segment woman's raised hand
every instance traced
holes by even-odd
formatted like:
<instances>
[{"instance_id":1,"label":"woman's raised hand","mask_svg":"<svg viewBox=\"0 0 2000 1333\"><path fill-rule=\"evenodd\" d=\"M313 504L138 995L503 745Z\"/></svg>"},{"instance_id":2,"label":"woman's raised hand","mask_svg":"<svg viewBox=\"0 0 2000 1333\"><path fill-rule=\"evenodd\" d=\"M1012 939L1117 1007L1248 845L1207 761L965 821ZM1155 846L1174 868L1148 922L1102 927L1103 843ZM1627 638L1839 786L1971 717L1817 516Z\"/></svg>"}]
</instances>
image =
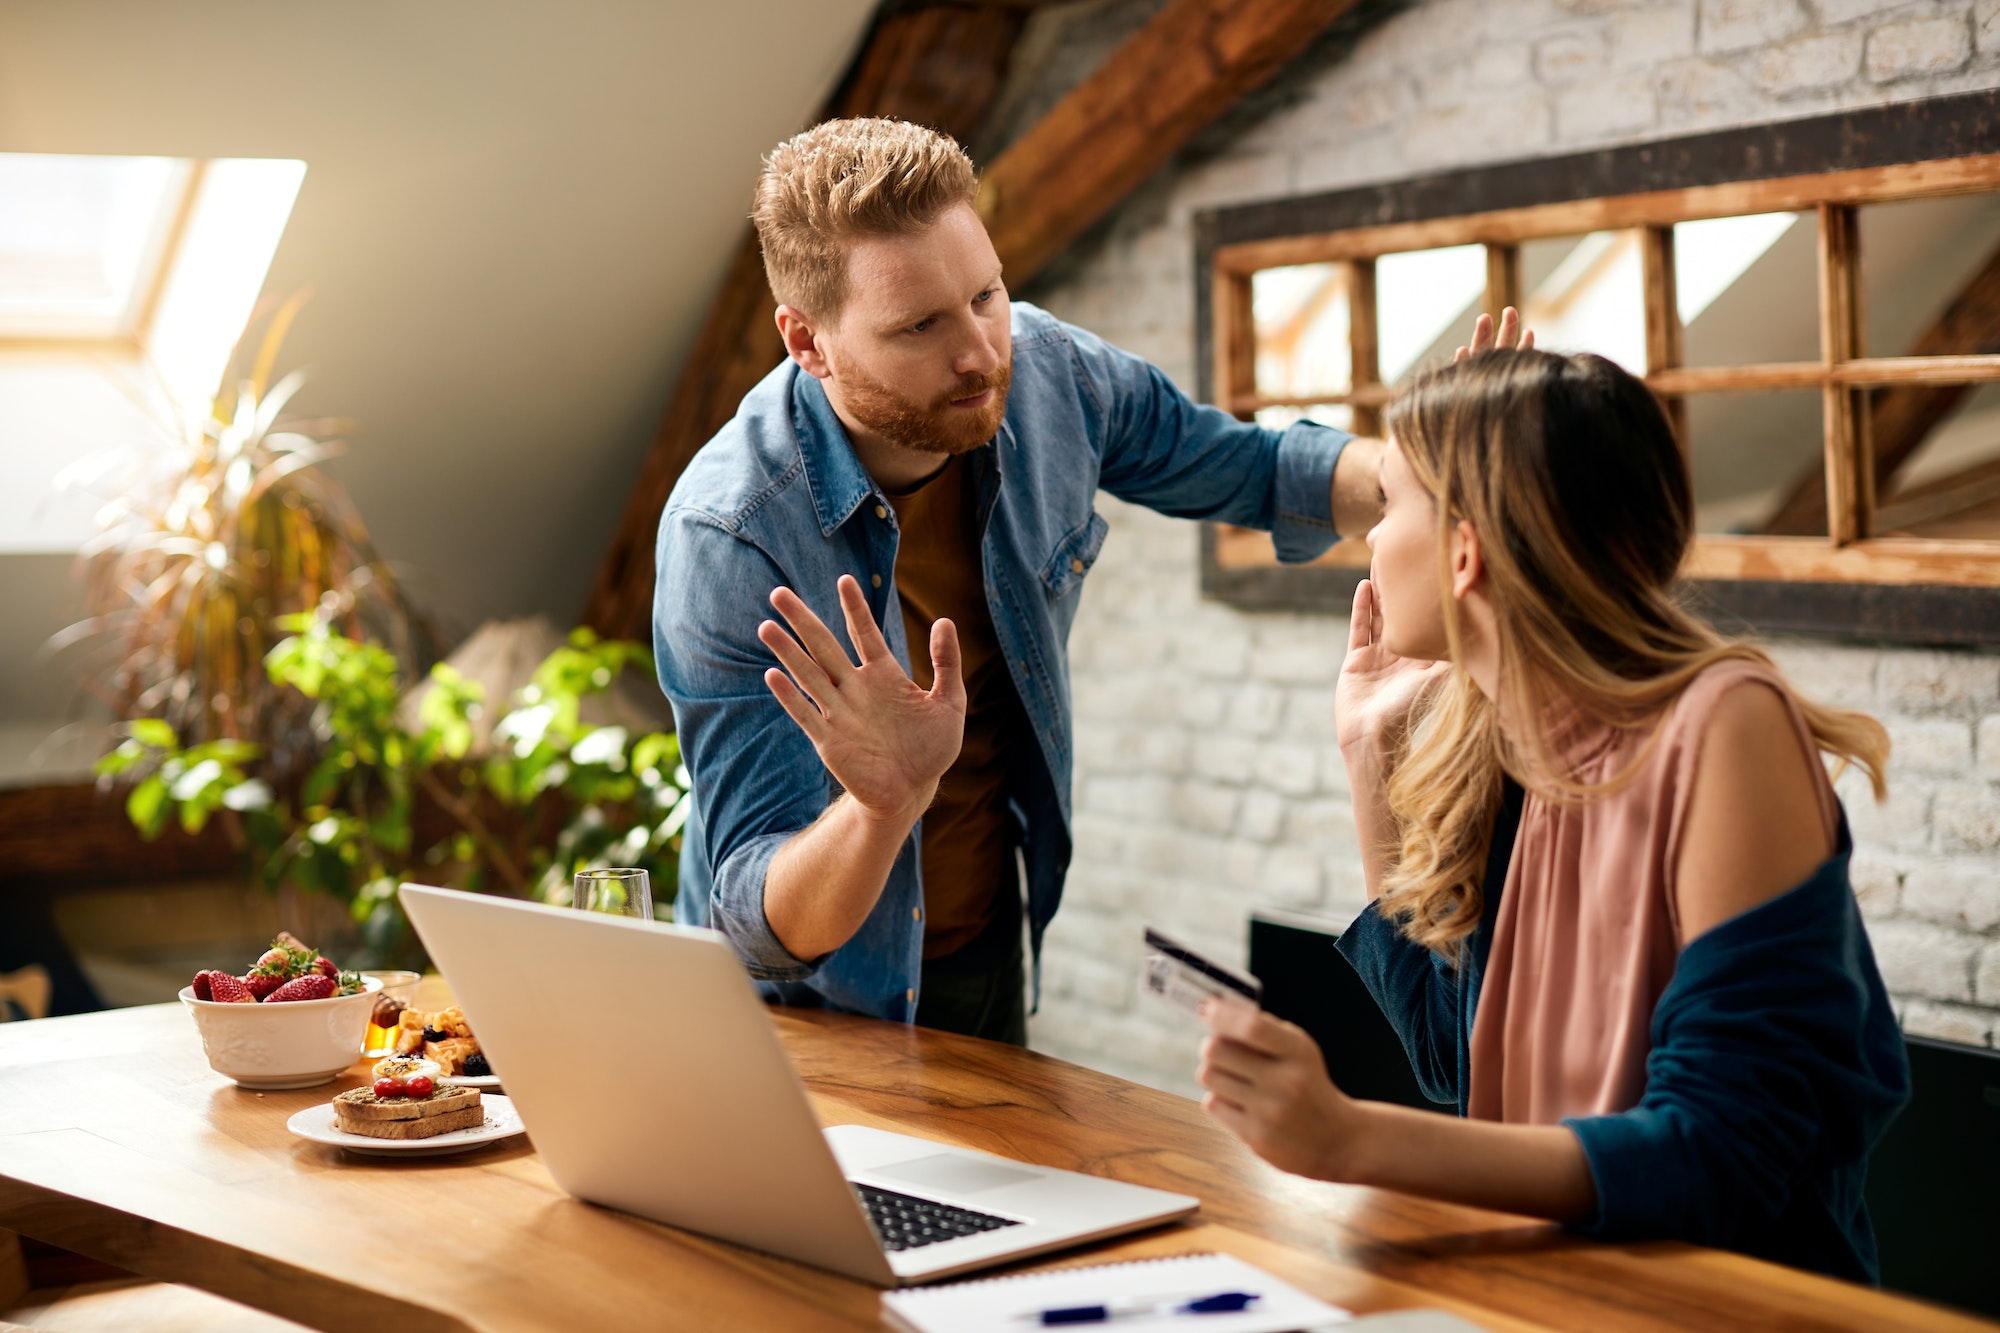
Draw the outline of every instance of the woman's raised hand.
<instances>
[{"instance_id":1,"label":"woman's raised hand","mask_svg":"<svg viewBox=\"0 0 2000 1333\"><path fill-rule=\"evenodd\" d=\"M1363 580L1355 590L1349 644L1336 684L1337 742L1350 760L1365 753L1380 757L1386 739L1403 725L1422 694L1449 671L1448 663L1404 658L1393 653L1383 644L1383 618L1372 580Z\"/></svg>"}]
</instances>

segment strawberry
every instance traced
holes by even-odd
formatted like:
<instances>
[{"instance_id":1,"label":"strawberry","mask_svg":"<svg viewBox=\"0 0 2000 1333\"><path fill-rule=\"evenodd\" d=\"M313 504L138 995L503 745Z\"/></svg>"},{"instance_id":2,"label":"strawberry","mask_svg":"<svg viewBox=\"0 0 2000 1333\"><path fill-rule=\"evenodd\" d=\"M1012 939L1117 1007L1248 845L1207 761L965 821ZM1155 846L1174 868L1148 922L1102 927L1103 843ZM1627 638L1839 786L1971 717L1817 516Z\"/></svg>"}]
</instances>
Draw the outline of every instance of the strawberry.
<instances>
[{"instance_id":1,"label":"strawberry","mask_svg":"<svg viewBox=\"0 0 2000 1333\"><path fill-rule=\"evenodd\" d=\"M256 1003L258 998L238 978L224 972L216 971L208 974L213 1002L222 1003Z\"/></svg>"},{"instance_id":2,"label":"strawberry","mask_svg":"<svg viewBox=\"0 0 2000 1333\"><path fill-rule=\"evenodd\" d=\"M281 972L287 969L289 962L288 956L284 950L279 948L272 948L263 953L253 966L253 971L262 970L268 972Z\"/></svg>"},{"instance_id":3,"label":"strawberry","mask_svg":"<svg viewBox=\"0 0 2000 1333\"><path fill-rule=\"evenodd\" d=\"M320 975L338 980L339 970L334 963L322 955L314 958L312 965L312 970Z\"/></svg>"},{"instance_id":4,"label":"strawberry","mask_svg":"<svg viewBox=\"0 0 2000 1333\"><path fill-rule=\"evenodd\" d=\"M314 973L286 982L268 996L266 1002L275 1003L323 999L332 996L337 987L334 978Z\"/></svg>"},{"instance_id":5,"label":"strawberry","mask_svg":"<svg viewBox=\"0 0 2000 1333\"><path fill-rule=\"evenodd\" d=\"M280 988L286 983L287 979L282 973L271 974L254 969L239 979L257 1000L261 1001Z\"/></svg>"},{"instance_id":6,"label":"strawberry","mask_svg":"<svg viewBox=\"0 0 2000 1333\"><path fill-rule=\"evenodd\" d=\"M213 995L211 982L212 972L208 970L204 970L197 973L193 979L191 987L194 998L203 1001L213 1001Z\"/></svg>"}]
</instances>

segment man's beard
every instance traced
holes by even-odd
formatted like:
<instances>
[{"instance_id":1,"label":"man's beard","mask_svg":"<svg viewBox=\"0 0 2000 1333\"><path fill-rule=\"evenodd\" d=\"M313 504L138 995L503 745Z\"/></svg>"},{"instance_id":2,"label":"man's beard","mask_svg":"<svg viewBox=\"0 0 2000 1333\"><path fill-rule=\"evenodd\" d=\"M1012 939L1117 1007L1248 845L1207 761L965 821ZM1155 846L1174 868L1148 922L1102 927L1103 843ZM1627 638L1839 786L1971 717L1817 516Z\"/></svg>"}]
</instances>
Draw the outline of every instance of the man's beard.
<instances>
[{"instance_id":1,"label":"man's beard","mask_svg":"<svg viewBox=\"0 0 2000 1333\"><path fill-rule=\"evenodd\" d=\"M859 424L900 447L928 453L950 455L966 453L985 444L994 436L1003 418L1011 379L1011 361L985 375L967 378L931 404L921 405L889 385L855 369L842 377L841 388L847 411ZM991 389L992 398L978 409L954 408L953 402L974 396Z\"/></svg>"}]
</instances>

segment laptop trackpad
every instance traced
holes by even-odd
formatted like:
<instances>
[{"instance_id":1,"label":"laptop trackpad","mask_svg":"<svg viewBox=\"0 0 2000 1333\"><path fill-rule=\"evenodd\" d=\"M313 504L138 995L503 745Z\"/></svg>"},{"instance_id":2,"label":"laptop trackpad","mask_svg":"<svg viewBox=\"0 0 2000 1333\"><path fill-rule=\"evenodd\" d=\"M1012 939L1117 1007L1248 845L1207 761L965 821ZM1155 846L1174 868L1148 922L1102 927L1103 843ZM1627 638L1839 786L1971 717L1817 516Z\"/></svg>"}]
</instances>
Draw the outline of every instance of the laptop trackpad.
<instances>
[{"instance_id":1,"label":"laptop trackpad","mask_svg":"<svg viewBox=\"0 0 2000 1333\"><path fill-rule=\"evenodd\" d=\"M950 1194L964 1195L1039 1180L1043 1173L952 1154L936 1154L870 1170L866 1174L875 1177L902 1181Z\"/></svg>"}]
</instances>

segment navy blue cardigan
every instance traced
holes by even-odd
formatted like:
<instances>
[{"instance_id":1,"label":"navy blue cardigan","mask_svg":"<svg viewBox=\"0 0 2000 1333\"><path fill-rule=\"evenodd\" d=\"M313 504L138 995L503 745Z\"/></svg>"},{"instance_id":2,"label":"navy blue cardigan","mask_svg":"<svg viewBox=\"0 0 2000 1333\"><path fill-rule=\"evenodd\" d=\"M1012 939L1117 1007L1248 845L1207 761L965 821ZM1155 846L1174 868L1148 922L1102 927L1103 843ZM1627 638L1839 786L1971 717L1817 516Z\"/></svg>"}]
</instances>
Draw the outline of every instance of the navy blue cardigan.
<instances>
[{"instance_id":1,"label":"navy blue cardigan","mask_svg":"<svg viewBox=\"0 0 2000 1333\"><path fill-rule=\"evenodd\" d=\"M1862 1194L1867 1156L1909 1096L1908 1059L1851 890L1847 869L1852 847L1843 812L1836 854L1795 889L1711 929L1687 945L1652 1017L1645 1095L1631 1111L1564 1120L1581 1141L1597 1191L1597 1214L1576 1229L1604 1240L1677 1239L1724 1248L1848 1279L1879 1281L1874 1239ZM1426 1095L1466 1112L1470 1033L1522 804L1521 790L1509 782L1487 864L1484 912L1457 969L1409 940L1371 904L1343 935L1337 946L1357 970L1402 1040Z\"/></svg>"}]
</instances>

